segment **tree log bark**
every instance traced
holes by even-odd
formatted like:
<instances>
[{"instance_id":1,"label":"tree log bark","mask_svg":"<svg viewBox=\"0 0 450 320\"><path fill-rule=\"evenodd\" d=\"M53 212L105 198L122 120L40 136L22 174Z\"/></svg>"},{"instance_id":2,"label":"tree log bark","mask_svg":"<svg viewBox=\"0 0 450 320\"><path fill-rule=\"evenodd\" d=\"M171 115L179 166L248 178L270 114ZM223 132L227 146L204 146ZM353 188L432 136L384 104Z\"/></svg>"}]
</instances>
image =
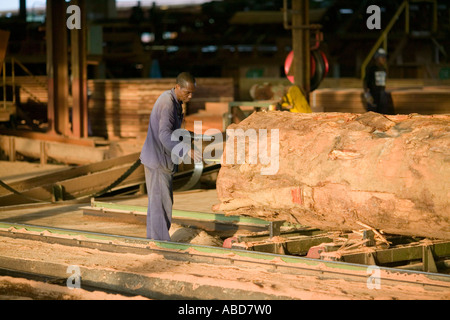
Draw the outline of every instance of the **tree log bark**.
<instances>
[{"instance_id":1,"label":"tree log bark","mask_svg":"<svg viewBox=\"0 0 450 320\"><path fill-rule=\"evenodd\" d=\"M283 220L328 230L361 230L360 222L386 233L444 239L450 239L450 115L406 115L386 116L371 112L362 114L330 113L297 114L277 111L255 113L237 125L228 127L235 136L241 136L250 130L277 129L279 140L279 170L274 174L261 174L261 169L267 167L267 163L250 163L249 159L243 164L227 163L226 158L232 136L228 137L222 158L222 165L216 183L219 202L213 209L231 215L244 215L270 220ZM249 143L245 143L245 153L249 153Z\"/></svg>"}]
</instances>

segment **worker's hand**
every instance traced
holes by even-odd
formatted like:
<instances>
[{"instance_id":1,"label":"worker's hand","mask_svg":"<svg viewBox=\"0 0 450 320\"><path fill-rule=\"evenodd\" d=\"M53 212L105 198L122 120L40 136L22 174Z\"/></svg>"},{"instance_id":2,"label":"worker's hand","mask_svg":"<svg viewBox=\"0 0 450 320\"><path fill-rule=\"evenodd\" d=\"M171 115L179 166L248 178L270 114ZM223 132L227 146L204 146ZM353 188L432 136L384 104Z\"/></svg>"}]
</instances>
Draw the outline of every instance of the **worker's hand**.
<instances>
[{"instance_id":1,"label":"worker's hand","mask_svg":"<svg viewBox=\"0 0 450 320\"><path fill-rule=\"evenodd\" d=\"M374 102L374 100L372 96L369 91L368 91L364 93L364 97L366 102L369 104L373 104Z\"/></svg>"}]
</instances>

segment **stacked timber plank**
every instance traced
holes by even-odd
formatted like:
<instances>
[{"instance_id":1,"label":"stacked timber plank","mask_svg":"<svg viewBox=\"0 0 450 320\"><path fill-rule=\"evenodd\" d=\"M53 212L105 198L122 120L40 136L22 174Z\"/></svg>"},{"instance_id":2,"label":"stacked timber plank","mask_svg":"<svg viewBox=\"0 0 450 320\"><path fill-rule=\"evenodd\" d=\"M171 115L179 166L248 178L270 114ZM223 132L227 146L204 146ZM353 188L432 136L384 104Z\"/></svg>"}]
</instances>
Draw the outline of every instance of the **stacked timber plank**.
<instances>
[{"instance_id":1,"label":"stacked timber plank","mask_svg":"<svg viewBox=\"0 0 450 320\"><path fill-rule=\"evenodd\" d=\"M313 112L338 112L361 113L365 111L362 99L362 89L349 88L347 89L321 89L313 91L310 96L310 104Z\"/></svg>"},{"instance_id":2,"label":"stacked timber plank","mask_svg":"<svg viewBox=\"0 0 450 320\"><path fill-rule=\"evenodd\" d=\"M91 93L89 104L89 116L94 136L115 137L137 137L141 132L146 131L146 121L150 113L151 108L161 93L169 88L174 84L172 79L166 80L162 80L148 82L144 80L96 80L88 82Z\"/></svg>"},{"instance_id":3,"label":"stacked timber plank","mask_svg":"<svg viewBox=\"0 0 450 320\"><path fill-rule=\"evenodd\" d=\"M153 105L161 94L175 85L175 79L138 79L134 80L95 80L89 81L89 88L92 93L89 105L89 116L94 136L104 136L109 138L116 137L141 137L146 135L149 118ZM234 93L233 80L230 78L217 79L213 78L201 78L197 80L197 89L188 107L188 113L196 112L201 109L205 109L205 102L225 102L234 100Z\"/></svg>"},{"instance_id":4,"label":"stacked timber plank","mask_svg":"<svg viewBox=\"0 0 450 320\"><path fill-rule=\"evenodd\" d=\"M437 86L433 87L426 87L418 89L413 89L395 90L391 92L394 107L396 113L401 114L417 113L422 114L446 114L450 113L450 86Z\"/></svg>"},{"instance_id":5,"label":"stacked timber plank","mask_svg":"<svg viewBox=\"0 0 450 320\"><path fill-rule=\"evenodd\" d=\"M390 87L386 89L390 93L395 114L408 114L412 113L427 114L445 114L450 113L450 86L425 86L427 87L405 88L396 88ZM313 111L320 112L338 112L361 113L366 111L363 102L363 90L359 88L336 89L328 88L316 90L310 94L310 103Z\"/></svg>"},{"instance_id":6,"label":"stacked timber plank","mask_svg":"<svg viewBox=\"0 0 450 320\"><path fill-rule=\"evenodd\" d=\"M398 88L419 87L439 85L445 84L446 85L450 85L450 82L447 80L440 80L421 78L388 78L387 83L388 87L393 88ZM362 80L358 78L325 78L321 83L319 88L362 88Z\"/></svg>"},{"instance_id":7,"label":"stacked timber plank","mask_svg":"<svg viewBox=\"0 0 450 320\"><path fill-rule=\"evenodd\" d=\"M0 151L9 157L9 161L15 161L17 154L30 158L40 159L41 164L45 164L50 159L67 164L83 165L98 162L107 158L107 148L96 147L94 141L86 140L79 140L44 134L42 133L22 134L22 136L8 135L3 135L0 130ZM17 134L20 135L20 130Z\"/></svg>"},{"instance_id":8,"label":"stacked timber plank","mask_svg":"<svg viewBox=\"0 0 450 320\"><path fill-rule=\"evenodd\" d=\"M201 121L201 130L203 134L210 129L214 129L222 131L224 130L224 116L228 111L229 102L205 102L205 110L199 110L199 112L186 116L185 130L186 129L193 132L200 127L194 127L196 121Z\"/></svg>"},{"instance_id":9,"label":"stacked timber plank","mask_svg":"<svg viewBox=\"0 0 450 320\"><path fill-rule=\"evenodd\" d=\"M89 119L94 136L101 136L109 138L132 137L138 137L146 134L149 117L153 105L162 92L172 88L175 84L175 78L165 78L163 79L108 79L88 80L88 88L90 93L89 106ZM204 110L206 102L228 102L234 100L234 86L232 78L197 78L197 90L188 107L187 113L194 113L200 110ZM21 76L15 78L15 84L19 89L20 103L38 102L44 104L48 103L47 76ZM9 77L7 83L12 83Z\"/></svg>"},{"instance_id":10,"label":"stacked timber plank","mask_svg":"<svg viewBox=\"0 0 450 320\"><path fill-rule=\"evenodd\" d=\"M89 80L88 85L91 95L89 102L89 120L92 127L93 135L111 138L120 137L139 137L146 133L149 117L153 104L162 92L174 86L175 79L167 78L163 79L109 79ZM388 79L388 89L391 93L395 113L400 114L418 113L423 114L441 114L450 113L450 83L443 81L434 81L423 79ZM320 88L311 93L310 103L314 112L340 112L361 113L365 111L362 99L361 79L352 78L342 78L340 79L325 79ZM188 115L204 109L207 102L228 102L234 100L234 89L233 78L199 78L196 92L188 108ZM46 76L39 76L31 77L15 77L15 82L20 88L20 103L26 103L30 100L36 102L47 103ZM248 89L252 84L268 82L289 84L281 78L274 82L272 78L263 78L240 82L239 94L248 93Z\"/></svg>"}]
</instances>

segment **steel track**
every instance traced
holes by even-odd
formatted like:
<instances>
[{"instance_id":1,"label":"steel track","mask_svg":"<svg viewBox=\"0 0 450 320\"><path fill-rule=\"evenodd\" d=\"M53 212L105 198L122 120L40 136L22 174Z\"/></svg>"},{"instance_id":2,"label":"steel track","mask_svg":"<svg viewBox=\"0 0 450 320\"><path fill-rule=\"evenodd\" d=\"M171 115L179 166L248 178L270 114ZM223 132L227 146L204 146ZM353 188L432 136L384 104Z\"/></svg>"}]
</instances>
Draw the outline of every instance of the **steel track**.
<instances>
[{"instance_id":1,"label":"steel track","mask_svg":"<svg viewBox=\"0 0 450 320\"><path fill-rule=\"evenodd\" d=\"M332 261L328 261L268 253L223 248L163 241L156 241L142 238L107 234L77 230L3 222L0 226L0 236L10 237L20 239L25 239L85 248L92 248L107 252L143 254L156 253L161 254L167 259L219 265L231 265L248 268L262 268L274 273L312 275L325 279L336 278L359 282L366 282L368 278L367 270L369 266L365 265ZM394 285L410 285L435 290L450 290L450 275L383 267L379 267L383 283ZM423 276L430 281L420 282L413 276ZM284 263L277 263L280 259ZM397 275L406 275L401 277Z\"/></svg>"}]
</instances>

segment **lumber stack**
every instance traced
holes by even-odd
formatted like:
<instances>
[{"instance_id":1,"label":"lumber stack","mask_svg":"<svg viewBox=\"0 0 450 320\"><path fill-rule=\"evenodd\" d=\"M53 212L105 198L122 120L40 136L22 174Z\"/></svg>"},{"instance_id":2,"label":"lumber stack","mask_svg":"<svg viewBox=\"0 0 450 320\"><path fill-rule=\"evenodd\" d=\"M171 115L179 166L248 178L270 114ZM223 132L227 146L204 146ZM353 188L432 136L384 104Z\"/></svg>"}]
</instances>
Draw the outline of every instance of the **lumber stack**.
<instances>
[{"instance_id":1,"label":"lumber stack","mask_svg":"<svg viewBox=\"0 0 450 320\"><path fill-rule=\"evenodd\" d=\"M329 88L325 89L321 89L313 91L310 96L310 104L313 112L338 112L361 113L365 112L365 110L362 98L363 96L363 90L355 88L341 89L332 89Z\"/></svg>"},{"instance_id":2,"label":"lumber stack","mask_svg":"<svg viewBox=\"0 0 450 320\"><path fill-rule=\"evenodd\" d=\"M95 147L92 142L91 145L87 145L91 141L86 140L86 144L60 141L52 141L43 134L36 134L22 137L18 136L0 134L0 151L8 156L10 161L15 161L16 157L16 153L33 159L40 159L41 164L46 164L48 159L55 160L62 163L76 165L83 165L93 163L104 160L108 154L106 148ZM38 139L40 135L43 139ZM84 142L82 139L80 142Z\"/></svg>"},{"instance_id":3,"label":"lumber stack","mask_svg":"<svg viewBox=\"0 0 450 320\"><path fill-rule=\"evenodd\" d=\"M175 78L165 78L163 79L106 79L88 80L88 87L90 94L88 103L90 124L94 136L101 136L109 138L130 137L138 137L146 134L150 112L154 103L161 93L175 86ZM197 78L197 90L188 107L187 113L195 113L200 110L204 110L207 102L225 103L234 100L234 86L232 78ZM20 103L25 104L32 102L46 104L48 101L47 76L20 76L15 78L15 83L18 88ZM10 76L7 83L12 83ZM35 103L28 111L33 110ZM72 100L69 96L69 106Z\"/></svg>"},{"instance_id":4,"label":"lumber stack","mask_svg":"<svg viewBox=\"0 0 450 320\"><path fill-rule=\"evenodd\" d=\"M138 137L146 134L148 125L149 118L153 105L161 94L175 85L175 79L138 79L134 80L93 80L89 81L89 87L92 93L89 104L89 116L94 136L105 136L110 138L117 137ZM201 78L197 80L197 89L188 107L188 113L196 112L201 109L205 109L205 102L224 102L233 100L234 96L234 90L232 78L217 79L213 78Z\"/></svg>"},{"instance_id":5,"label":"lumber stack","mask_svg":"<svg viewBox=\"0 0 450 320\"><path fill-rule=\"evenodd\" d=\"M241 215L262 218L268 220L283 220L328 230L360 230L361 223L394 234L420 236L433 238L450 239L450 115L407 115L385 116L371 112L362 114L340 113L321 113L299 114L278 112L257 112L238 124L231 125L228 129L236 129L229 139L236 139L238 146L230 149L228 139L222 158L222 165L216 182L219 204L213 208L229 215ZM266 129L270 132L268 140L259 142L259 148L266 146L272 158L269 165L261 161L250 163L249 143L245 143L246 161L242 164L226 161L228 152L239 150L239 137L242 143L252 130ZM275 163L278 158L278 171L264 175L262 170ZM279 141L278 150L267 147ZM278 131L278 139L271 140Z\"/></svg>"},{"instance_id":6,"label":"lumber stack","mask_svg":"<svg viewBox=\"0 0 450 320\"><path fill-rule=\"evenodd\" d=\"M450 86L436 86L434 87L425 87L418 89L395 90L391 92L394 107L396 113L401 114L417 113L422 114L450 114Z\"/></svg>"},{"instance_id":7,"label":"lumber stack","mask_svg":"<svg viewBox=\"0 0 450 320\"><path fill-rule=\"evenodd\" d=\"M108 79L88 80L88 87L91 94L89 101L89 120L94 135L111 138L118 137L139 137L146 133L149 117L153 104L162 92L174 86L175 79L165 78L163 79ZM389 79L387 89L391 94L395 114L408 114L412 113L427 114L443 114L450 113L450 86L448 82L434 82L421 79ZM362 84L360 79L352 78L331 79L325 79L320 89L313 91L310 97L310 104L314 112L338 112L361 113L365 112L362 100ZM204 109L208 102L226 103L234 100L234 86L232 78L199 78L196 92L188 107L187 114L192 114ZM20 88L20 102L24 104L30 101L39 102L46 104L48 100L46 84L47 76L17 76L14 81ZM279 83L267 78L241 81L240 95L244 91L248 96L248 89L252 84L262 82ZM281 83L286 83L286 79L277 80ZM11 83L10 77L7 82Z\"/></svg>"},{"instance_id":8,"label":"lumber stack","mask_svg":"<svg viewBox=\"0 0 450 320\"><path fill-rule=\"evenodd\" d=\"M162 79L157 81L135 80L93 80L88 83L91 94L89 105L89 116L93 134L95 136L102 136L110 138L117 137L136 137L142 132L147 130L146 125L151 108L161 93L173 86L173 79Z\"/></svg>"},{"instance_id":9,"label":"lumber stack","mask_svg":"<svg viewBox=\"0 0 450 320\"><path fill-rule=\"evenodd\" d=\"M395 114L405 114L416 113L429 115L432 114L445 114L450 113L450 86L427 86L423 87L408 88L394 87L386 88L390 94ZM363 102L363 89L355 88L340 89L325 88L316 90L310 94L310 104L313 110L317 112L338 112L361 113L366 112Z\"/></svg>"}]
</instances>

